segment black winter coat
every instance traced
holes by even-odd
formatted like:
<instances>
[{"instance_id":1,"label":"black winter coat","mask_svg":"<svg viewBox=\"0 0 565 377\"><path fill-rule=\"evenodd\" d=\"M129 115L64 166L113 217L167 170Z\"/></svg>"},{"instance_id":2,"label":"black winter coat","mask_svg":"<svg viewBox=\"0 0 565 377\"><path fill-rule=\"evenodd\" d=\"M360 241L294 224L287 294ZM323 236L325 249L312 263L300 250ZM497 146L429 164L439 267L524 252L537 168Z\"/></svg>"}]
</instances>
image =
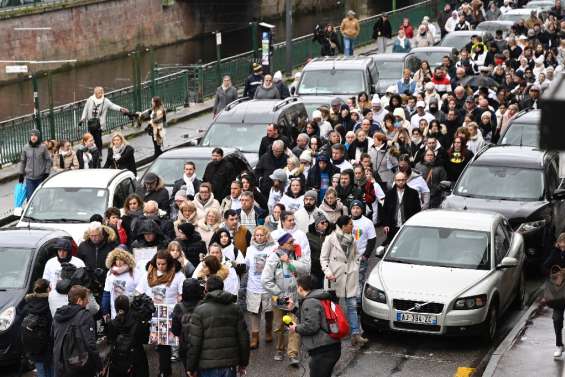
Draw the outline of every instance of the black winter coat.
<instances>
[{"instance_id":1,"label":"black winter coat","mask_svg":"<svg viewBox=\"0 0 565 377\"><path fill-rule=\"evenodd\" d=\"M53 353L53 366L56 377L95 377L102 368L102 364L96 346L96 325L91 313L81 306L74 304L70 304L57 309L54 317L52 330L54 342ZM87 346L89 355L88 369L91 373L76 375L70 374L64 367L62 351L63 341L67 328L72 325L78 327Z\"/></svg>"},{"instance_id":2,"label":"black winter coat","mask_svg":"<svg viewBox=\"0 0 565 377\"><path fill-rule=\"evenodd\" d=\"M194 232L191 238L186 240L176 239L181 245L183 249L184 253L186 257L194 266L198 266L200 262L200 254L206 254L207 252L206 245L198 232Z\"/></svg>"},{"instance_id":3,"label":"black winter coat","mask_svg":"<svg viewBox=\"0 0 565 377\"><path fill-rule=\"evenodd\" d=\"M109 344L112 345L116 344L117 339L120 334L131 334L133 337L133 351L132 362L133 368L131 376L142 377L149 377L149 369L148 360L143 345L148 342L149 334L149 323L140 322L129 312L122 318L117 317L107 324L107 335ZM110 364L109 375L112 377L129 377L129 376L116 373Z\"/></svg>"},{"instance_id":4,"label":"black winter coat","mask_svg":"<svg viewBox=\"0 0 565 377\"><path fill-rule=\"evenodd\" d=\"M275 138L270 138L266 136L264 136L261 140L261 141L258 154L259 157L263 156L267 152L271 151L271 147L274 141L279 140L283 141L286 147L290 147L290 143L288 139L288 138L283 135L279 135L279 137Z\"/></svg>"},{"instance_id":5,"label":"black winter coat","mask_svg":"<svg viewBox=\"0 0 565 377\"><path fill-rule=\"evenodd\" d=\"M97 149L93 149L95 150L91 151L92 159L89 163L88 169L89 168L100 168L101 166L101 157L100 153ZM84 160L83 155L85 151L85 149L84 148L80 148L76 151L76 155L79 163L79 169L84 169Z\"/></svg>"},{"instance_id":6,"label":"black winter coat","mask_svg":"<svg viewBox=\"0 0 565 377\"><path fill-rule=\"evenodd\" d=\"M269 193L272 185L272 180L268 177L277 169L281 169L285 167L287 162L287 156L283 153L280 157L276 158L271 150L261 156L257 165L255 168L255 175L259 180L259 188L262 193Z\"/></svg>"},{"instance_id":7,"label":"black winter coat","mask_svg":"<svg viewBox=\"0 0 565 377\"><path fill-rule=\"evenodd\" d=\"M321 184L321 170L319 166L318 161L315 166L314 165L308 173L308 176L306 182L306 190L313 189L319 191ZM339 168L336 168L331 162L327 162L327 166L325 171L329 174L330 184L331 186L331 180L334 175L340 172Z\"/></svg>"},{"instance_id":8,"label":"black winter coat","mask_svg":"<svg viewBox=\"0 0 565 377\"><path fill-rule=\"evenodd\" d=\"M29 314L33 314L45 319L48 324L48 335L51 335L52 317L48 300L48 293L33 293L25 295L25 303L21 313L21 317L24 318ZM31 354L27 355L33 362L42 362L50 364L52 361L52 345L51 343L45 354L39 355Z\"/></svg>"},{"instance_id":9,"label":"black winter coat","mask_svg":"<svg viewBox=\"0 0 565 377\"><path fill-rule=\"evenodd\" d=\"M397 210L398 196L396 187L394 187L388 191L385 196L383 208L383 220L384 226L387 226L393 229L397 227ZM407 186L405 186L402 203L404 216L404 222L417 213L421 211L421 204L418 191L415 190Z\"/></svg>"},{"instance_id":10,"label":"black winter coat","mask_svg":"<svg viewBox=\"0 0 565 377\"><path fill-rule=\"evenodd\" d=\"M163 187L156 190L157 191L152 191L148 192L144 190L143 195L143 199L145 203L152 200L158 203L158 207L162 210L168 212L170 208L169 203L169 194L166 188Z\"/></svg>"},{"instance_id":11,"label":"black winter coat","mask_svg":"<svg viewBox=\"0 0 565 377\"><path fill-rule=\"evenodd\" d=\"M177 179L174 183L171 195L171 200L174 200L175 195L181 188L181 187L186 185L186 184L183 178ZM195 194L199 192L199 188L201 183L202 183L199 179L195 177L193 184L195 192ZM192 200L194 198L188 198Z\"/></svg>"},{"instance_id":12,"label":"black winter coat","mask_svg":"<svg viewBox=\"0 0 565 377\"><path fill-rule=\"evenodd\" d=\"M139 226L136 226L136 230L137 236L136 240L131 244L131 249L137 248L141 248L156 247L159 249L166 249L169 242L169 238L163 234L162 230L158 222L152 219L139 219ZM157 238L152 242L147 242L144 237L144 233L155 233Z\"/></svg>"},{"instance_id":13,"label":"black winter coat","mask_svg":"<svg viewBox=\"0 0 565 377\"><path fill-rule=\"evenodd\" d=\"M211 183L213 188L214 198L221 202L230 192L230 185L236 175L236 170L230 162L224 159L220 161L210 161L207 166L202 181Z\"/></svg>"},{"instance_id":14,"label":"black winter coat","mask_svg":"<svg viewBox=\"0 0 565 377\"><path fill-rule=\"evenodd\" d=\"M311 273L316 279L316 283L315 287L319 289L323 289L324 277L324 273L322 270L320 261L321 249L323 243L327 235L329 235L333 230L331 225L329 223L328 227L323 235L317 232L314 223L309 225L308 233L306 235L309 243L311 255Z\"/></svg>"},{"instance_id":15,"label":"black winter coat","mask_svg":"<svg viewBox=\"0 0 565 377\"><path fill-rule=\"evenodd\" d=\"M217 290L208 293L199 306L193 312L190 323L190 344L187 356L187 371L193 372L199 369L222 368L241 366L246 367L249 362L249 333L242 313L236 303L236 296L222 290Z\"/></svg>"},{"instance_id":16,"label":"black winter coat","mask_svg":"<svg viewBox=\"0 0 565 377\"><path fill-rule=\"evenodd\" d=\"M101 269L103 270L103 275L96 275L99 276L103 276L104 280L108 271L106 267L106 258L111 251L119 245L117 235L106 227L103 227L103 239L100 244L96 245L89 239L86 240L80 243L78 250L77 257L83 260L86 266L92 270ZM101 281L102 286L104 285L104 281Z\"/></svg>"},{"instance_id":17,"label":"black winter coat","mask_svg":"<svg viewBox=\"0 0 565 377\"><path fill-rule=\"evenodd\" d=\"M378 37L382 37L391 38L392 36L392 27L390 21L386 20L385 22L382 17L378 17L373 27L373 31L372 38L375 39Z\"/></svg>"},{"instance_id":18,"label":"black winter coat","mask_svg":"<svg viewBox=\"0 0 565 377\"><path fill-rule=\"evenodd\" d=\"M113 158L113 151L112 147L108 147L108 152L106 162L103 167L105 168L128 169L134 173L134 175L137 175L137 171L134 153L135 152L133 147L127 144L121 156L121 158L116 161Z\"/></svg>"}]
</instances>

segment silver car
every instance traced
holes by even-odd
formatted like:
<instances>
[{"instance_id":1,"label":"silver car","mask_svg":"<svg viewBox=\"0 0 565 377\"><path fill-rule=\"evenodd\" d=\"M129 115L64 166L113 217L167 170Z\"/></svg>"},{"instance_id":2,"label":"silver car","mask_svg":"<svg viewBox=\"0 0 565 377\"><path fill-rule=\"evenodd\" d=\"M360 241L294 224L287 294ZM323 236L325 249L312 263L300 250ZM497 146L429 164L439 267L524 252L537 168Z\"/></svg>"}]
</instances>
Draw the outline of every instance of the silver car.
<instances>
[{"instance_id":1,"label":"silver car","mask_svg":"<svg viewBox=\"0 0 565 377\"><path fill-rule=\"evenodd\" d=\"M400 331L442 335L478 335L491 342L496 332L498 319L512 303L521 306L525 295L523 268L525 258L523 237L518 233L513 232L505 218L500 214L464 211L428 210L411 217L402 227L385 252L383 247L377 248L377 255L382 257L371 273L363 289L362 308L362 323L365 330L384 328Z\"/></svg>"}]
</instances>

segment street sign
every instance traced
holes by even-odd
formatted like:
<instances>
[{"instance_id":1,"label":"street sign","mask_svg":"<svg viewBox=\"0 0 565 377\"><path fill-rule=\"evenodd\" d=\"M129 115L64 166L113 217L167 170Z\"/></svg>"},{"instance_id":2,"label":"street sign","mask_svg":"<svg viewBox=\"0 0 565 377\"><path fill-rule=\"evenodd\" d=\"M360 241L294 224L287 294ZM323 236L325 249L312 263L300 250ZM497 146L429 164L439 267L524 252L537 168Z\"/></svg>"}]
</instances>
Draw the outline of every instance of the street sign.
<instances>
[{"instance_id":1,"label":"street sign","mask_svg":"<svg viewBox=\"0 0 565 377\"><path fill-rule=\"evenodd\" d=\"M8 74L27 73L28 73L28 66L26 65L7 65L6 68L6 73Z\"/></svg>"},{"instance_id":2,"label":"street sign","mask_svg":"<svg viewBox=\"0 0 565 377\"><path fill-rule=\"evenodd\" d=\"M216 34L216 45L221 45L222 43L222 39L221 34L222 33L218 32Z\"/></svg>"}]
</instances>

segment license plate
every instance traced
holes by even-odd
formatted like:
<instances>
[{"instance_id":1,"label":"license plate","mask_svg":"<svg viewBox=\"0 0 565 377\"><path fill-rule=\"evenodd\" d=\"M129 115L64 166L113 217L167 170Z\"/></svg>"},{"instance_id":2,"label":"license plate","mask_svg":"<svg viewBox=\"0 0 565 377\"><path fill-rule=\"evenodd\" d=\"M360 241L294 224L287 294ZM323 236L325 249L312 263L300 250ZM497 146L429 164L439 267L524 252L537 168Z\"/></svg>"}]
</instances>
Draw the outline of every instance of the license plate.
<instances>
[{"instance_id":1,"label":"license plate","mask_svg":"<svg viewBox=\"0 0 565 377\"><path fill-rule=\"evenodd\" d=\"M405 322L421 324L432 325L437 325L437 316L435 315L424 314L407 312L397 311L396 314L396 320L401 322Z\"/></svg>"}]
</instances>

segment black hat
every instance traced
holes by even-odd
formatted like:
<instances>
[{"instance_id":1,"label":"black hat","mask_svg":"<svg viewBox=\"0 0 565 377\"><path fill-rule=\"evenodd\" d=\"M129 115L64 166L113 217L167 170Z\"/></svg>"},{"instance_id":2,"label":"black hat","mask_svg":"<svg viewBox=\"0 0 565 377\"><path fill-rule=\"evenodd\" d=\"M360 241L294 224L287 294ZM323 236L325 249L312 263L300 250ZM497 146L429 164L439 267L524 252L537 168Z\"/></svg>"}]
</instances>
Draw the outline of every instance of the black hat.
<instances>
[{"instance_id":1,"label":"black hat","mask_svg":"<svg viewBox=\"0 0 565 377\"><path fill-rule=\"evenodd\" d=\"M64 250L70 253L71 251L72 253L72 246L70 241L64 238L59 238L54 241L53 246L56 250Z\"/></svg>"},{"instance_id":2,"label":"black hat","mask_svg":"<svg viewBox=\"0 0 565 377\"><path fill-rule=\"evenodd\" d=\"M193 234L195 230L195 228L193 224L189 223L183 223L179 225L178 226L178 230L182 232L187 238L190 238Z\"/></svg>"},{"instance_id":3,"label":"black hat","mask_svg":"<svg viewBox=\"0 0 565 377\"><path fill-rule=\"evenodd\" d=\"M158 174L152 173L151 172L146 174L143 180L144 184L149 183L149 184L153 183L158 182L159 178Z\"/></svg>"},{"instance_id":4,"label":"black hat","mask_svg":"<svg viewBox=\"0 0 565 377\"><path fill-rule=\"evenodd\" d=\"M204 291L198 280L193 278L188 278L183 281L182 296L182 301L197 301L203 298Z\"/></svg>"}]
</instances>

